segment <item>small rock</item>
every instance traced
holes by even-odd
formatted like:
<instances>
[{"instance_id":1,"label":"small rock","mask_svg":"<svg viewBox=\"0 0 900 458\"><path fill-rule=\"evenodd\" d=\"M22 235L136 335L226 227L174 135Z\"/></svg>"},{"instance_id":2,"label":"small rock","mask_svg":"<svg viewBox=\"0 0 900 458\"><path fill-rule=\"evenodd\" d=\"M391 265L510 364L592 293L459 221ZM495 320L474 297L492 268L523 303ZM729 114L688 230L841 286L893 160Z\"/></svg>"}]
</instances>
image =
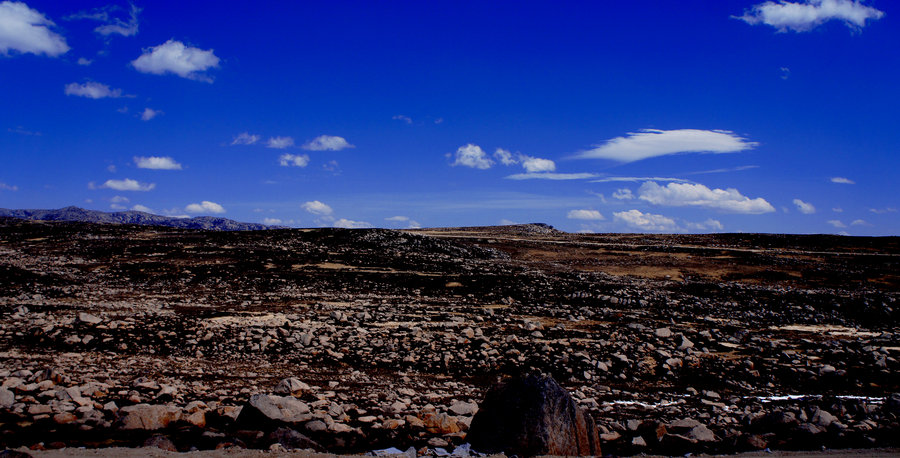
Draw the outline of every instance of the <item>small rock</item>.
<instances>
[{"instance_id":1,"label":"small rock","mask_svg":"<svg viewBox=\"0 0 900 458\"><path fill-rule=\"evenodd\" d=\"M310 386L307 384L294 377L290 377L282 380L275 386L274 393L295 396L299 396L310 390Z\"/></svg>"},{"instance_id":2,"label":"small rock","mask_svg":"<svg viewBox=\"0 0 900 458\"><path fill-rule=\"evenodd\" d=\"M138 404L131 406L123 407L119 411L122 416L120 419L120 424L122 429L156 430L166 428L169 424L177 421L182 418L182 413L181 409L173 406L161 405Z\"/></svg>"},{"instance_id":3,"label":"small rock","mask_svg":"<svg viewBox=\"0 0 900 458\"><path fill-rule=\"evenodd\" d=\"M78 321L89 324L98 324L103 321L101 318L91 314L84 312L78 313Z\"/></svg>"},{"instance_id":4,"label":"small rock","mask_svg":"<svg viewBox=\"0 0 900 458\"><path fill-rule=\"evenodd\" d=\"M478 410L477 404L473 403L458 401L454 401L448 409L456 415L469 416L474 415Z\"/></svg>"},{"instance_id":5,"label":"small rock","mask_svg":"<svg viewBox=\"0 0 900 458\"><path fill-rule=\"evenodd\" d=\"M147 439L143 444L144 447L157 448L168 451L172 452L176 452L178 451L174 443L167 436L161 435L154 435Z\"/></svg>"}]
</instances>

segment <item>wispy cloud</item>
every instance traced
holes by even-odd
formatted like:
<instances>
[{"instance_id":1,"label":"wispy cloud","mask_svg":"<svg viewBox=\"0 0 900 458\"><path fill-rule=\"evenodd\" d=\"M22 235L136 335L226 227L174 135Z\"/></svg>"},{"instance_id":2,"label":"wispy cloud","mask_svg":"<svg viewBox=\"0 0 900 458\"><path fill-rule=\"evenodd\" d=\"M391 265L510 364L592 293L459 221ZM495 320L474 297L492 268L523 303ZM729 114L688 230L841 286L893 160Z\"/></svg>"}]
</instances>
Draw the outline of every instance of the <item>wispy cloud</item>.
<instances>
[{"instance_id":1,"label":"wispy cloud","mask_svg":"<svg viewBox=\"0 0 900 458\"><path fill-rule=\"evenodd\" d=\"M893 213L898 211L896 208L892 207L887 207L883 208L879 208L879 209L874 208L870 208L869 211L876 214L880 214Z\"/></svg>"},{"instance_id":2,"label":"wispy cloud","mask_svg":"<svg viewBox=\"0 0 900 458\"><path fill-rule=\"evenodd\" d=\"M855 184L855 181L852 180L844 177L833 177L829 180L833 183L842 184Z\"/></svg>"},{"instance_id":3,"label":"wispy cloud","mask_svg":"<svg viewBox=\"0 0 900 458\"><path fill-rule=\"evenodd\" d=\"M883 12L873 7L868 6L857 0L808 0L794 1L780 0L776 1L767 1L753 6L744 12L743 16L732 16L751 25L764 24L775 28L780 32L803 32L811 30L826 22L834 20L840 21L852 29L857 30L863 28L868 20L877 20L884 16Z\"/></svg>"},{"instance_id":4,"label":"wispy cloud","mask_svg":"<svg viewBox=\"0 0 900 458\"><path fill-rule=\"evenodd\" d=\"M510 175L505 177L506 179L519 180L541 179L546 180L578 180L594 178L600 175L591 173L554 173L545 172L541 173L523 173Z\"/></svg>"},{"instance_id":5,"label":"wispy cloud","mask_svg":"<svg viewBox=\"0 0 900 458\"><path fill-rule=\"evenodd\" d=\"M342 137L338 136L322 135L302 145L303 149L314 151L336 151L355 147Z\"/></svg>"},{"instance_id":6,"label":"wispy cloud","mask_svg":"<svg viewBox=\"0 0 900 458\"><path fill-rule=\"evenodd\" d=\"M842 221L838 220L830 220L826 222L836 228L846 228L847 226Z\"/></svg>"},{"instance_id":7,"label":"wispy cloud","mask_svg":"<svg viewBox=\"0 0 900 458\"><path fill-rule=\"evenodd\" d=\"M270 225L278 225L282 224L282 220L277 218L271 218L267 217L263 219L263 224Z\"/></svg>"},{"instance_id":8,"label":"wispy cloud","mask_svg":"<svg viewBox=\"0 0 900 458\"><path fill-rule=\"evenodd\" d=\"M23 2L3 1L0 5L0 55L5 56L10 55L10 51L21 53L42 54L52 57L62 55L70 49L66 42L65 38L51 29L55 24L38 11L30 8Z\"/></svg>"},{"instance_id":9,"label":"wispy cloud","mask_svg":"<svg viewBox=\"0 0 900 458\"><path fill-rule=\"evenodd\" d=\"M741 171L755 169L760 167L757 165L744 165L746 166L741 166L729 168L723 168L708 170L685 173L685 175L692 175L709 174L724 173Z\"/></svg>"},{"instance_id":10,"label":"wispy cloud","mask_svg":"<svg viewBox=\"0 0 900 458\"><path fill-rule=\"evenodd\" d=\"M66 17L67 20L82 19L98 21L102 24L98 26L93 30L100 35L107 36L114 34L124 36L133 36L137 34L139 29L139 24L138 15L142 10L132 3L127 11L116 5L110 5L94 9L90 11L80 12ZM116 17L121 11L125 11L126 18Z\"/></svg>"},{"instance_id":11,"label":"wispy cloud","mask_svg":"<svg viewBox=\"0 0 900 458\"><path fill-rule=\"evenodd\" d=\"M18 186L12 185L2 182L0 182L0 190L13 191L18 191Z\"/></svg>"},{"instance_id":12,"label":"wispy cloud","mask_svg":"<svg viewBox=\"0 0 900 458\"><path fill-rule=\"evenodd\" d=\"M394 120L399 120L404 122L408 124L412 124L413 120L409 117L404 115L395 115L391 118Z\"/></svg>"},{"instance_id":13,"label":"wispy cloud","mask_svg":"<svg viewBox=\"0 0 900 458\"><path fill-rule=\"evenodd\" d=\"M670 177L639 177L617 176L611 177L604 177L590 182L595 183L618 182L641 182L645 181L668 182L690 183L690 180Z\"/></svg>"},{"instance_id":14,"label":"wispy cloud","mask_svg":"<svg viewBox=\"0 0 900 458\"><path fill-rule=\"evenodd\" d=\"M26 129L21 126L18 126L14 128L8 128L7 131L11 133L28 136L41 136L43 133L36 131L31 131Z\"/></svg>"},{"instance_id":15,"label":"wispy cloud","mask_svg":"<svg viewBox=\"0 0 900 458\"><path fill-rule=\"evenodd\" d=\"M582 152L574 157L585 159L607 159L625 163L661 156L682 153L733 153L754 148L758 143L749 141L729 131L721 130L708 130L688 129L668 130L647 129L637 132L630 133L625 136L611 139L605 143L587 151Z\"/></svg>"},{"instance_id":16,"label":"wispy cloud","mask_svg":"<svg viewBox=\"0 0 900 458\"><path fill-rule=\"evenodd\" d=\"M133 206L132 205L131 210L136 211L137 211L154 214L155 213L152 209L146 206L139 204L137 204Z\"/></svg>"},{"instance_id":17,"label":"wispy cloud","mask_svg":"<svg viewBox=\"0 0 900 458\"><path fill-rule=\"evenodd\" d=\"M212 82L211 78L204 73L207 69L218 68L220 60L214 53L212 49L208 50L187 46L182 42L171 39L160 45L144 49L143 54L130 63L140 72L159 75L171 73L184 78L208 82Z\"/></svg>"},{"instance_id":18,"label":"wispy cloud","mask_svg":"<svg viewBox=\"0 0 900 458\"><path fill-rule=\"evenodd\" d=\"M775 211L774 207L763 198L751 199L741 194L738 190L733 188L723 189L711 189L701 184L677 183L670 183L665 186L661 186L654 182L645 182L638 190L638 198L654 205L671 206L691 206L718 210L735 213L754 214L766 213Z\"/></svg>"},{"instance_id":19,"label":"wispy cloud","mask_svg":"<svg viewBox=\"0 0 900 458\"><path fill-rule=\"evenodd\" d=\"M161 157L151 156L149 157L134 157L133 160L135 164L138 168L161 170L181 170L183 166L171 157Z\"/></svg>"},{"instance_id":20,"label":"wispy cloud","mask_svg":"<svg viewBox=\"0 0 900 458\"><path fill-rule=\"evenodd\" d=\"M251 145L256 143L262 138L258 135L250 134L247 132L243 132L236 136L231 143L231 145Z\"/></svg>"}]
</instances>

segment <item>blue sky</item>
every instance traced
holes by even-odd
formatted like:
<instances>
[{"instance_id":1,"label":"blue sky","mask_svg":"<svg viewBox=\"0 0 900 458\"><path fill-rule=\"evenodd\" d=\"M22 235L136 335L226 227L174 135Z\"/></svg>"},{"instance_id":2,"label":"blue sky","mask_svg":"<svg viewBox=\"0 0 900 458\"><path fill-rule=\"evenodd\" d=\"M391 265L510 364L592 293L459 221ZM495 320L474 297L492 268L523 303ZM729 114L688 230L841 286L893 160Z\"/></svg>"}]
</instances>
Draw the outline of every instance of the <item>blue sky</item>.
<instances>
[{"instance_id":1,"label":"blue sky","mask_svg":"<svg viewBox=\"0 0 900 458\"><path fill-rule=\"evenodd\" d=\"M33 1L0 3L0 208L55 208L72 205L101 210L139 209L167 215L208 215L301 227L426 227L545 222L567 231L626 232L765 232L900 235L898 191L900 78L900 4L883 0L557 2L69 2Z\"/></svg>"}]
</instances>

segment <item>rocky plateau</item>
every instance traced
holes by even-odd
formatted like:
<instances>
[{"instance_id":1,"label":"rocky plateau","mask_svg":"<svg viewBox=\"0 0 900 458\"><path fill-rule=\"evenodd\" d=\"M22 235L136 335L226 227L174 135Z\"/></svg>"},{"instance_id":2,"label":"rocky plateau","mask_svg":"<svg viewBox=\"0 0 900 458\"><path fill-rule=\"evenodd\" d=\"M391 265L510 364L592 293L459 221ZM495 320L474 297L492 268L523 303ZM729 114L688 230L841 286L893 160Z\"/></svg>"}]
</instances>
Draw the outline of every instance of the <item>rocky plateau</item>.
<instances>
[{"instance_id":1,"label":"rocky plateau","mask_svg":"<svg viewBox=\"0 0 900 458\"><path fill-rule=\"evenodd\" d=\"M466 437L487 392L506 377L538 372L552 376L597 427L603 455L726 453L759 450L807 450L900 447L900 239L802 235L731 234L699 235L569 234L541 225L412 230L282 229L222 232L167 227L0 219L0 448L42 449L152 446L177 451L247 448L280 451L303 448L333 453L476 454Z\"/></svg>"}]
</instances>

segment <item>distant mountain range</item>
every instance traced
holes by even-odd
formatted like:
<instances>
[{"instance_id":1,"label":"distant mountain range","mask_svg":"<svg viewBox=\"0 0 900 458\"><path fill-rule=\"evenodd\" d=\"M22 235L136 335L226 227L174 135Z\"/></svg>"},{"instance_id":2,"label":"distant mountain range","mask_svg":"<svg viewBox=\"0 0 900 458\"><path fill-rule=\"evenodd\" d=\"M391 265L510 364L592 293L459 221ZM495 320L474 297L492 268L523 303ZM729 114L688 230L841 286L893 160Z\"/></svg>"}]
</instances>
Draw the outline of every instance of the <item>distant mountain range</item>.
<instances>
[{"instance_id":1,"label":"distant mountain range","mask_svg":"<svg viewBox=\"0 0 900 458\"><path fill-rule=\"evenodd\" d=\"M178 218L162 216L139 211L105 212L71 206L59 209L0 209L0 217L12 217L30 220L51 221L67 221L97 223L130 224L163 226L179 228L221 231L239 231L272 229L281 227L252 223L245 223L223 218L205 216L189 218Z\"/></svg>"}]
</instances>

